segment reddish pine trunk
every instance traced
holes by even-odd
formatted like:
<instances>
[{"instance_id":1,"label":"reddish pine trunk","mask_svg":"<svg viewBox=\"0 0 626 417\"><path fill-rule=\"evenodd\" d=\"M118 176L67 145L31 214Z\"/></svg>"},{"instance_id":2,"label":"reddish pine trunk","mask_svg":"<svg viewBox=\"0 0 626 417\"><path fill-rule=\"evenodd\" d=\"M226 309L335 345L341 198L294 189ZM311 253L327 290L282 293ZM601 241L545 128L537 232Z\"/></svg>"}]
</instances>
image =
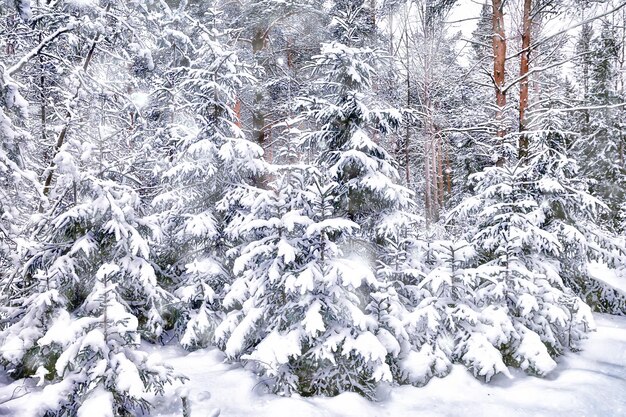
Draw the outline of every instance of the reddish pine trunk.
<instances>
[{"instance_id":1,"label":"reddish pine trunk","mask_svg":"<svg viewBox=\"0 0 626 417\"><path fill-rule=\"evenodd\" d=\"M506 133L503 123L503 110L506 104L506 94L504 90L505 76L506 46L506 41L504 25L503 0L492 0L492 6L493 10L492 17L492 28L493 30L492 43L494 58L494 63L493 80L495 85L496 97L496 104L498 109L496 113L496 120L498 124L498 128L497 135L502 139ZM498 160L498 165L501 165L504 161L501 155Z\"/></svg>"},{"instance_id":2,"label":"reddish pine trunk","mask_svg":"<svg viewBox=\"0 0 626 417\"><path fill-rule=\"evenodd\" d=\"M235 123L237 127L242 128L241 117L241 101L237 98L235 102L234 107L235 116L236 120Z\"/></svg>"},{"instance_id":3,"label":"reddish pine trunk","mask_svg":"<svg viewBox=\"0 0 626 417\"><path fill-rule=\"evenodd\" d=\"M529 89L529 81L528 77L531 34L531 19L530 15L532 3L532 0L524 0L523 23L522 46L522 51L520 65L520 75L521 79L520 90L519 115L519 130L521 134L519 142L518 154L520 159L525 159L528 155L529 140L528 136L524 133L526 129L526 111L528 107Z\"/></svg>"}]
</instances>

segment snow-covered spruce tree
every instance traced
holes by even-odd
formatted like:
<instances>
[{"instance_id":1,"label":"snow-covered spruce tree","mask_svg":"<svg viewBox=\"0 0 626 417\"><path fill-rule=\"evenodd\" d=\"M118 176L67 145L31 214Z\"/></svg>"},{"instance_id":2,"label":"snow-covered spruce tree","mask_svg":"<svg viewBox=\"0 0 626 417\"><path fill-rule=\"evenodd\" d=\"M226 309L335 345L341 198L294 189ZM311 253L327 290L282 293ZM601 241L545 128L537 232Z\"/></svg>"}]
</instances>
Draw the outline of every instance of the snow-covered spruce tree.
<instances>
[{"instance_id":1,"label":"snow-covered spruce tree","mask_svg":"<svg viewBox=\"0 0 626 417\"><path fill-rule=\"evenodd\" d=\"M602 25L600 33L593 38L591 28L581 32L579 42L580 52L586 54L581 58L584 71L580 71L579 76L583 98L591 108L578 112L580 116L579 130L581 135L575 146L574 151L582 166L581 173L591 180L590 187L591 194L606 202L610 209L604 215L606 225L619 232L623 232L619 219L623 215L621 205L626 197L626 168L624 157L626 146L626 136L623 131L625 121L623 107L614 107L625 101L626 93L618 81L620 76L619 59L623 45L619 43L613 28L607 22Z\"/></svg>"},{"instance_id":2,"label":"snow-covered spruce tree","mask_svg":"<svg viewBox=\"0 0 626 417\"><path fill-rule=\"evenodd\" d=\"M237 55L226 47L217 27L208 27L179 11L173 21L189 28L189 33L177 32L178 52L185 51L185 66L176 65L162 76L176 82L172 87L180 104L184 104L188 111L177 111L164 127L169 138L168 155L159 165L160 191L153 201L154 213L152 217L159 225L160 237L155 253L163 275L183 304L177 314L183 315L179 321L181 344L189 349L207 346L211 342L213 329L220 320L220 306L224 287L230 280L230 265L226 264L227 243L222 227L236 211L239 198L246 193L241 190L265 172L264 165L260 158L263 152L261 148L245 139L234 109L237 93L243 85L252 79L248 68L239 61ZM214 14L213 25L217 25L219 17L217 10L209 10Z\"/></svg>"},{"instance_id":3,"label":"snow-covered spruce tree","mask_svg":"<svg viewBox=\"0 0 626 417\"><path fill-rule=\"evenodd\" d=\"M394 287L383 282L386 276L376 274L376 260L385 253L387 238L407 224L410 218L402 212L409 206L409 192L394 183L397 173L393 159L376 141L400 123L400 112L376 108L374 95L371 90L377 52L366 48L353 48L339 43L323 44L321 53L312 65L316 88L311 96L299 100L300 115L291 123L313 127L295 135L316 168L312 173L293 163L297 158L287 159L290 164L275 167L275 180L267 190L258 191L248 217L229 225L230 234L244 242L234 250L236 279L224 301L225 306L232 309L215 334L229 357L250 359L263 374L270 377L270 387L274 392L334 395L346 391L355 391L372 398L379 382L392 380L392 366L409 337L399 323L402 307ZM385 325L378 325L383 315Z\"/></svg>"},{"instance_id":4,"label":"snow-covered spruce tree","mask_svg":"<svg viewBox=\"0 0 626 417\"><path fill-rule=\"evenodd\" d=\"M463 344L469 352L466 360L476 362L473 368L488 379L497 371L506 371L505 366L497 365L494 370L494 353L495 349L485 342L483 337L477 329L479 313L476 309L475 300L476 274L472 272L468 262L473 254L473 248L465 241L436 240L421 248L419 253L425 256L419 278L404 286L403 294L410 301L405 305L414 306L403 318L412 347L404 357L398 368L400 381L420 385L425 383L433 376L443 377L449 372L452 363L456 361L457 347ZM483 350L480 366L473 356ZM494 334L498 334L498 322L494 322Z\"/></svg>"},{"instance_id":5,"label":"snow-covered spruce tree","mask_svg":"<svg viewBox=\"0 0 626 417\"><path fill-rule=\"evenodd\" d=\"M45 183L37 214L33 216L30 229L23 232L21 241L23 266L7 286L10 312L0 338L3 365L13 377L38 375L52 381L50 402L42 405L38 412L54 415L76 415L78 408L89 404L94 395L109 399L107 415L135 415L148 404L145 399L148 390L158 391L173 377L171 369L154 363L137 350L141 336L155 340L167 325L162 313L173 298L157 284L148 241L154 226L142 218L141 202L135 188L140 181L133 170L143 164L136 155L143 145L127 121L125 109L131 100L118 88L126 74L125 60L108 58L127 54L127 41L143 29L138 20L126 19L127 25L108 25L109 19L121 19L128 11L124 3L110 2L102 9L94 4L62 4L55 15L67 18L75 35L58 50L67 51L59 62L73 69L65 74L66 92L62 96L65 107L57 113L66 115L61 126L55 132L56 145L49 150L47 169L42 171ZM114 375L122 373L134 381L126 385ZM96 52L96 47L109 53L106 58ZM80 24L73 20L76 15L80 16ZM134 140L128 142L126 133Z\"/></svg>"},{"instance_id":6,"label":"snow-covered spruce tree","mask_svg":"<svg viewBox=\"0 0 626 417\"><path fill-rule=\"evenodd\" d=\"M6 369L15 377L37 375L52 380L53 384L45 389L50 392L51 401L41 405L41 412L57 416L72 416L83 404L86 408L93 396L106 396L110 401L111 415L131 414L148 406L145 395L149 391L161 392L163 385L174 377L171 369L150 360L147 355L137 350L142 332L154 337L162 332L163 322L160 312L171 297L159 287L149 257L149 248L146 236L150 227L137 216L138 199L133 190L109 180L83 175L77 181L77 202L54 216L39 234L41 242L29 248L30 255L17 283L18 292L12 294L13 302L19 305L13 312L10 325L0 333L0 342L4 348L1 360ZM60 164L58 173L63 174L64 165Z\"/></svg>"},{"instance_id":7,"label":"snow-covered spruce tree","mask_svg":"<svg viewBox=\"0 0 626 417\"><path fill-rule=\"evenodd\" d=\"M367 0L338 0L333 3L329 13L331 17L331 21L329 27L333 40L354 47L369 47L374 48L378 47L375 41L377 36L376 15L377 11L374 3Z\"/></svg>"},{"instance_id":8,"label":"snow-covered spruce tree","mask_svg":"<svg viewBox=\"0 0 626 417\"><path fill-rule=\"evenodd\" d=\"M140 337L137 317L129 313L123 295L127 290L120 286L118 274L122 272L117 264L103 263L98 270L92 290L77 312L78 319L72 321L67 313L63 314L37 343L40 347L53 350L69 342L54 364L54 382L43 389L47 401L38 408L48 416L100 415L107 416L133 416L147 411L150 407L148 400L150 391L158 395L163 395L164 385L180 377L175 375L170 367L156 361L139 349ZM37 371L36 375L43 379L49 371L42 366Z\"/></svg>"},{"instance_id":9,"label":"snow-covered spruce tree","mask_svg":"<svg viewBox=\"0 0 626 417\"><path fill-rule=\"evenodd\" d=\"M531 111L532 120L531 127L541 132L535 135L536 146L550 149L555 152L554 164L559 163L564 173L560 182L576 187L584 194L588 191L596 200L596 211L584 210L585 205L573 203L557 212L556 216L569 224L573 224L582 234L582 242L564 244L563 251L568 255L562 261L561 275L566 285L573 289L575 293L597 311L625 314L626 294L595 276L592 261L604 262L614 269L622 266L626 249L620 237L619 224L620 195L623 181L620 176L619 159L614 151L611 155L604 152L605 147L619 150L619 139L615 128L619 114L610 115L612 110L599 103L599 109L591 109L595 116L591 118L589 124L585 123L585 112L575 111L556 112L550 109L552 100L567 102L572 100L568 82L562 80L559 72L547 72L542 74L542 82L546 83L543 94L546 99ZM579 116L583 116L582 123L576 123ZM591 72L599 71L600 65ZM548 166L546 161L540 166ZM597 168L604 167L602 171Z\"/></svg>"},{"instance_id":10,"label":"snow-covered spruce tree","mask_svg":"<svg viewBox=\"0 0 626 417\"><path fill-rule=\"evenodd\" d=\"M569 289L576 286L577 275L586 270L587 261L598 245L594 236L594 221L603 206L585 191L584 182L576 180L576 164L553 146L554 136L562 133L547 129L533 135L531 157L521 162L506 161L500 166L490 167L471 177L477 195L465 199L450 215L456 225L471 224L465 234L476 252L468 264L474 267L474 292L475 330L455 348L455 358L473 368L475 373L489 377L495 373L505 371L504 364L514 365L543 376L555 367L553 358L569 349L578 349L586 331L594 327L589 307ZM495 348L500 353L485 362L479 354Z\"/></svg>"},{"instance_id":11,"label":"snow-covered spruce tree","mask_svg":"<svg viewBox=\"0 0 626 417\"><path fill-rule=\"evenodd\" d=\"M374 62L380 57L375 51L365 48L352 48L339 43L322 44L322 49L313 66L313 70L319 77L318 97L301 98L300 104L304 118L316 126L316 130L307 135L306 144L319 152L318 164L328 170L330 176L337 184L337 210L361 226L365 231L380 235L384 233L385 219L394 220L399 210L406 209L410 204L410 194L407 189L395 183L398 173L392 156L376 142L383 140L385 134L398 127L401 120L401 113L394 109L381 108L375 105L375 97L371 90L374 73Z\"/></svg>"},{"instance_id":12,"label":"snow-covered spruce tree","mask_svg":"<svg viewBox=\"0 0 626 417\"><path fill-rule=\"evenodd\" d=\"M336 183L305 166L292 165L274 168L276 179L267 190L259 190L248 216L229 225L229 233L245 242L232 252L238 255L233 266L237 277L224 301L224 306L231 310L216 332L217 341L229 357L250 361L258 371L269 378L271 390L281 394L300 393L304 395L336 395L345 391L354 391L372 397L377 382L391 379L390 368L386 362L387 348L376 336L377 322L372 315L362 311L369 287L378 284L371 269L358 260L351 259L342 253L341 247L359 227L352 221L336 216L334 205Z\"/></svg>"},{"instance_id":13,"label":"snow-covered spruce tree","mask_svg":"<svg viewBox=\"0 0 626 417\"><path fill-rule=\"evenodd\" d=\"M227 315L217 329L215 337L218 345L224 349L228 357L235 359L254 359L258 370L275 379L272 390L279 393L288 394L298 391L299 385L294 366L290 365L290 356L301 356L301 339L304 335L301 315L293 307L299 303L300 295L293 283L287 288L287 278L294 279L293 273L306 255L308 241L305 236L305 228L312 222L303 211L298 203L306 186L306 173L296 169L286 169L277 172L278 177L265 188L249 194L249 214L234 218L227 229L231 242L242 242L229 253L235 259L233 271L236 277L223 300Z\"/></svg>"},{"instance_id":14,"label":"snow-covered spruce tree","mask_svg":"<svg viewBox=\"0 0 626 417\"><path fill-rule=\"evenodd\" d=\"M350 242L364 248L359 250L361 256L374 259L377 265L377 285L366 291L367 312L376 318L377 326L373 331L387 349L386 359L397 380L408 381L406 375L413 364L411 354L417 347L415 339L401 323L415 301L410 286L415 284L425 269L420 253L424 242L416 238L413 230L421 219L408 213L411 208L409 190L394 183L398 178L395 161L381 146L386 135L398 127L401 119L399 112L393 109L381 109L380 100L373 94L372 87L375 75L374 69L379 57L376 51L349 47L336 43L323 46L314 69L321 75L321 88L327 98L306 106L306 115L321 128L310 136L320 149L319 164L329 171L332 179L337 182L336 208L361 226L357 238ZM390 261L395 263L390 269Z\"/></svg>"},{"instance_id":15,"label":"snow-covered spruce tree","mask_svg":"<svg viewBox=\"0 0 626 417\"><path fill-rule=\"evenodd\" d=\"M322 46L322 54L316 58L314 75L319 76L320 98L304 98L300 100L302 113L298 120L311 122L315 129L303 134L301 140L318 157L315 162L327 175L317 178L316 204L308 203L305 207L329 206L309 213L303 221L307 232L292 235L313 243L289 245L300 249L293 254L280 255L280 237L290 235L295 226L285 226L284 213L302 208L283 195L289 188L279 183L258 198L251 215L263 217L263 222L248 221L246 226L236 226L234 230L254 231L258 236L240 249L235 272L243 276L234 285L224 305L236 307L219 329L218 338L223 340L227 354L233 358L254 348L248 357L269 364L260 368L280 382L273 387L281 393L296 389L302 393L334 395L344 391L356 391L371 397L378 382L392 380L390 365L400 353L400 346L409 347L407 334L399 323L402 306L394 287L384 282L384 275L375 275L376 260L386 251L385 239L409 221L403 210L409 207L409 191L393 182L397 175L393 160L385 150L372 139L374 135L382 136L399 123L400 114L392 110L374 110L369 107L374 101L370 91L373 68L370 64L377 54L370 49L353 48L333 42ZM275 325L269 327L278 331L269 341L265 328L270 320L286 321L283 315L296 307L269 314L258 297L284 293L287 300L295 295L289 280L280 275L292 276L309 281L308 287L298 284L302 295L310 291L314 297L283 302L289 305L297 301L300 308L307 307L305 317L293 316L299 327L305 325L306 349L301 343L302 330L291 332ZM274 345L289 335L291 349L276 354ZM345 258L365 260L364 265L351 271L345 267ZM307 323L320 318L322 322L312 329ZM269 201L274 209L258 208ZM380 326L377 319L385 314L385 324ZM269 256L269 261L261 262L256 257ZM269 222L267 216L273 216L280 220ZM279 285L270 292L267 285ZM280 273L263 268L279 268ZM394 314L396 327L391 325ZM309 263L299 265L296 260ZM245 285L253 278L253 285ZM291 262L283 260L288 255Z\"/></svg>"}]
</instances>

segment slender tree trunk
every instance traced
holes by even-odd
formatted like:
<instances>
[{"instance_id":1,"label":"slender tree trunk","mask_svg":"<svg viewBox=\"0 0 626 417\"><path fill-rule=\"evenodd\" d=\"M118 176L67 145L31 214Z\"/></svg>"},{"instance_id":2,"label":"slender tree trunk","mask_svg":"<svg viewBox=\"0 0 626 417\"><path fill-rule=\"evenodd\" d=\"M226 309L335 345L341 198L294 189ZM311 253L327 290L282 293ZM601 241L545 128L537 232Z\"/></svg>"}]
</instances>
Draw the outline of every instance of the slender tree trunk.
<instances>
[{"instance_id":1,"label":"slender tree trunk","mask_svg":"<svg viewBox=\"0 0 626 417\"><path fill-rule=\"evenodd\" d=\"M263 93L261 88L258 86L255 94L252 118L253 128L253 138L256 143L262 147L264 147L266 141L265 120L265 113L261 106L263 98ZM264 49L266 40L266 32L261 28L256 31L252 40L253 54L257 60L257 64L261 65L259 54Z\"/></svg>"},{"instance_id":2,"label":"slender tree trunk","mask_svg":"<svg viewBox=\"0 0 626 417\"><path fill-rule=\"evenodd\" d=\"M266 126L266 112L263 106L264 92L261 84L257 84L254 95L252 111L252 139L263 149L264 153L263 158L267 161L271 161L272 156L267 144L268 138L268 132ZM258 66L263 67L263 61L261 52L265 49L268 33L263 27L259 27L254 33L252 41L253 56ZM255 185L263 189L267 188L270 181L270 176L266 173L255 179Z\"/></svg>"},{"instance_id":3,"label":"slender tree trunk","mask_svg":"<svg viewBox=\"0 0 626 417\"><path fill-rule=\"evenodd\" d=\"M438 183L439 206L443 208L445 188L444 182L443 161L443 139L441 135L436 131L437 151L437 164L438 162L437 170L438 178L437 185Z\"/></svg>"},{"instance_id":4,"label":"slender tree trunk","mask_svg":"<svg viewBox=\"0 0 626 417\"><path fill-rule=\"evenodd\" d=\"M409 54L409 42L408 29L404 35L405 36L406 70L407 68L406 80L406 86L407 90L406 95L406 101L407 109L410 109L412 105L411 94L411 87L412 89L411 80L410 55ZM406 184L408 188L410 185L410 125L407 120L406 125L404 148L404 156L405 168Z\"/></svg>"},{"instance_id":5,"label":"slender tree trunk","mask_svg":"<svg viewBox=\"0 0 626 417\"><path fill-rule=\"evenodd\" d=\"M46 144L46 102L45 79L44 57L40 53L38 58L39 62L39 67L40 75L39 79L40 87L40 114L41 132L41 136L42 144ZM43 40L43 34L40 29L38 35L38 41L40 45ZM39 8L41 3L37 0L35 5Z\"/></svg>"},{"instance_id":6,"label":"slender tree trunk","mask_svg":"<svg viewBox=\"0 0 626 417\"><path fill-rule=\"evenodd\" d=\"M390 13L389 16L388 34L389 42L389 56L394 56L394 38L393 36L394 34L393 29L394 31L394 26L393 13Z\"/></svg>"},{"instance_id":7,"label":"slender tree trunk","mask_svg":"<svg viewBox=\"0 0 626 417\"><path fill-rule=\"evenodd\" d=\"M591 22L585 22L581 28L579 44L578 43L579 52L584 54L581 58L580 66L581 66L582 77L583 99L585 103L589 103L589 87L590 55L589 55L591 46L590 43L592 35L593 27ZM590 117L589 109L583 109L583 119L582 134L585 136L589 135ZM581 17L583 21L587 18L586 13L586 7L582 4L580 8Z\"/></svg>"},{"instance_id":8,"label":"slender tree trunk","mask_svg":"<svg viewBox=\"0 0 626 417\"><path fill-rule=\"evenodd\" d=\"M40 85L40 112L41 134L42 144L45 144L47 140L46 136L46 121L47 117L46 112L46 100L45 73L44 63L43 56L39 55ZM43 34L39 33L39 42L43 41L42 40L42 35Z\"/></svg>"},{"instance_id":9,"label":"slender tree trunk","mask_svg":"<svg viewBox=\"0 0 626 417\"><path fill-rule=\"evenodd\" d=\"M432 202L430 196L431 191L430 178L431 174L430 163L430 150L428 147L428 140L426 143L424 155L424 167L425 181L424 190L425 210L425 214L427 225L432 217Z\"/></svg>"},{"instance_id":10,"label":"slender tree trunk","mask_svg":"<svg viewBox=\"0 0 626 417\"><path fill-rule=\"evenodd\" d=\"M236 98L234 106L234 111L236 119L235 122L236 126L240 128L242 127L241 116L241 102L239 98Z\"/></svg>"},{"instance_id":11,"label":"slender tree trunk","mask_svg":"<svg viewBox=\"0 0 626 417\"><path fill-rule=\"evenodd\" d=\"M449 152L447 148L444 148L445 155L446 169L445 168L446 180L447 190L448 196L450 196L452 192L452 169L450 161Z\"/></svg>"},{"instance_id":12,"label":"slender tree trunk","mask_svg":"<svg viewBox=\"0 0 626 417\"><path fill-rule=\"evenodd\" d=\"M519 160L522 160L528 157L529 137L525 132L527 128L526 121L526 111L528 107L529 91L529 78L528 80L531 35L531 25L532 23L530 14L532 5L532 0L524 0L523 21L522 46L522 51L520 63L520 75L521 81L520 85L519 118L519 130L520 134L518 153Z\"/></svg>"},{"instance_id":13,"label":"slender tree trunk","mask_svg":"<svg viewBox=\"0 0 626 417\"><path fill-rule=\"evenodd\" d=\"M107 276L105 273L103 280L104 289L103 312L103 332L105 343L108 342L108 287L107 289L108 283Z\"/></svg>"},{"instance_id":14,"label":"slender tree trunk","mask_svg":"<svg viewBox=\"0 0 626 417\"><path fill-rule=\"evenodd\" d=\"M622 31L621 42L622 48L619 63L619 87L618 92L623 101L626 96L626 86L623 79L626 77L626 10L622 10ZM620 165L624 170L626 167L626 162L624 156L624 145L626 142L626 136L624 133L624 111L620 115L620 130L619 157Z\"/></svg>"},{"instance_id":15,"label":"slender tree trunk","mask_svg":"<svg viewBox=\"0 0 626 417\"><path fill-rule=\"evenodd\" d=\"M434 134L434 130L431 130L431 134L430 139L431 146L430 147L432 152L431 157L431 198L432 208L431 219L436 222L439 214L440 208L439 203L438 194L437 155L437 150L436 135Z\"/></svg>"},{"instance_id":16,"label":"slender tree trunk","mask_svg":"<svg viewBox=\"0 0 626 417\"><path fill-rule=\"evenodd\" d=\"M503 4L503 0L492 0L492 27L493 31L492 40L492 44L494 59L493 81L495 85L497 112L496 110L497 134L500 138L504 138L506 131L504 126L503 113L506 102L506 92L504 91L505 75L506 49L507 49L504 21ZM501 166L504 162L504 156L500 155L496 165Z\"/></svg>"}]
</instances>

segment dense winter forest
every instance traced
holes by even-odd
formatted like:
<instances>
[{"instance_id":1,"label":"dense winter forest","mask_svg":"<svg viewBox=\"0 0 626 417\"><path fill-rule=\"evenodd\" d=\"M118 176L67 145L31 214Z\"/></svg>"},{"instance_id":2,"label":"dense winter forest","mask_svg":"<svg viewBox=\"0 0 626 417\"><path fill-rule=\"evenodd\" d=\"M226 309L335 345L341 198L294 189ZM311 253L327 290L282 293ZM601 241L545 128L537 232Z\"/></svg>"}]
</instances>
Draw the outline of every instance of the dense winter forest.
<instances>
[{"instance_id":1,"label":"dense winter forest","mask_svg":"<svg viewBox=\"0 0 626 417\"><path fill-rule=\"evenodd\" d=\"M380 384L423 386L460 363L483 382L516 368L539 377L555 369L559 355L578 350L595 326L593 312L626 315L626 291L615 282L626 278L626 3L615 0L488 0L484 3L453 0L0 0L0 370L13 380L32 379L47 394L38 411L43 416L131 416L148 414L168 384L184 382L187 377L150 353L176 343L189 352L215 346L228 361L255 372L270 392L286 396L332 396L352 391L374 401ZM601 279L591 271L601 267L615 275L613 281Z\"/></svg>"}]
</instances>

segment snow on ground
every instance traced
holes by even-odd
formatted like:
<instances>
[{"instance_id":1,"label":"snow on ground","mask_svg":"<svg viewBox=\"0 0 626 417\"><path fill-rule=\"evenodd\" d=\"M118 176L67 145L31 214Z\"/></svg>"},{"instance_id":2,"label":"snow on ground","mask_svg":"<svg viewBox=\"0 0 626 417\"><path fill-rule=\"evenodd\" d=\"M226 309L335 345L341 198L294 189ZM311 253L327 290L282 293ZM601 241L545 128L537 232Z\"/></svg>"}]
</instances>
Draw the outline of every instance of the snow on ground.
<instances>
[{"instance_id":1,"label":"snow on ground","mask_svg":"<svg viewBox=\"0 0 626 417\"><path fill-rule=\"evenodd\" d=\"M558 360L559 364L556 370L543 380L512 369L512 380L502 376L495 377L490 384L480 382L461 366L456 366L447 378L434 379L424 387L394 387L381 390L381 402L370 402L350 392L334 398L286 398L265 394L262 382L240 365L224 363L222 354L214 348L188 353L177 347L148 347L160 355L178 371L187 375L190 379L188 386L192 417L215 417L219 409L221 417L462 417L470 416L481 417L622 417L626 416L626 317L596 315L598 329L585 344L585 349L578 353L569 353ZM1 405L0 416L29 417L29 412L41 399L41 394L35 386L36 380L11 382L0 375L0 404L14 393L19 397L26 386L33 393ZM170 386L166 397L155 399L154 417L182 417L182 404L177 395L181 390Z\"/></svg>"}]
</instances>

